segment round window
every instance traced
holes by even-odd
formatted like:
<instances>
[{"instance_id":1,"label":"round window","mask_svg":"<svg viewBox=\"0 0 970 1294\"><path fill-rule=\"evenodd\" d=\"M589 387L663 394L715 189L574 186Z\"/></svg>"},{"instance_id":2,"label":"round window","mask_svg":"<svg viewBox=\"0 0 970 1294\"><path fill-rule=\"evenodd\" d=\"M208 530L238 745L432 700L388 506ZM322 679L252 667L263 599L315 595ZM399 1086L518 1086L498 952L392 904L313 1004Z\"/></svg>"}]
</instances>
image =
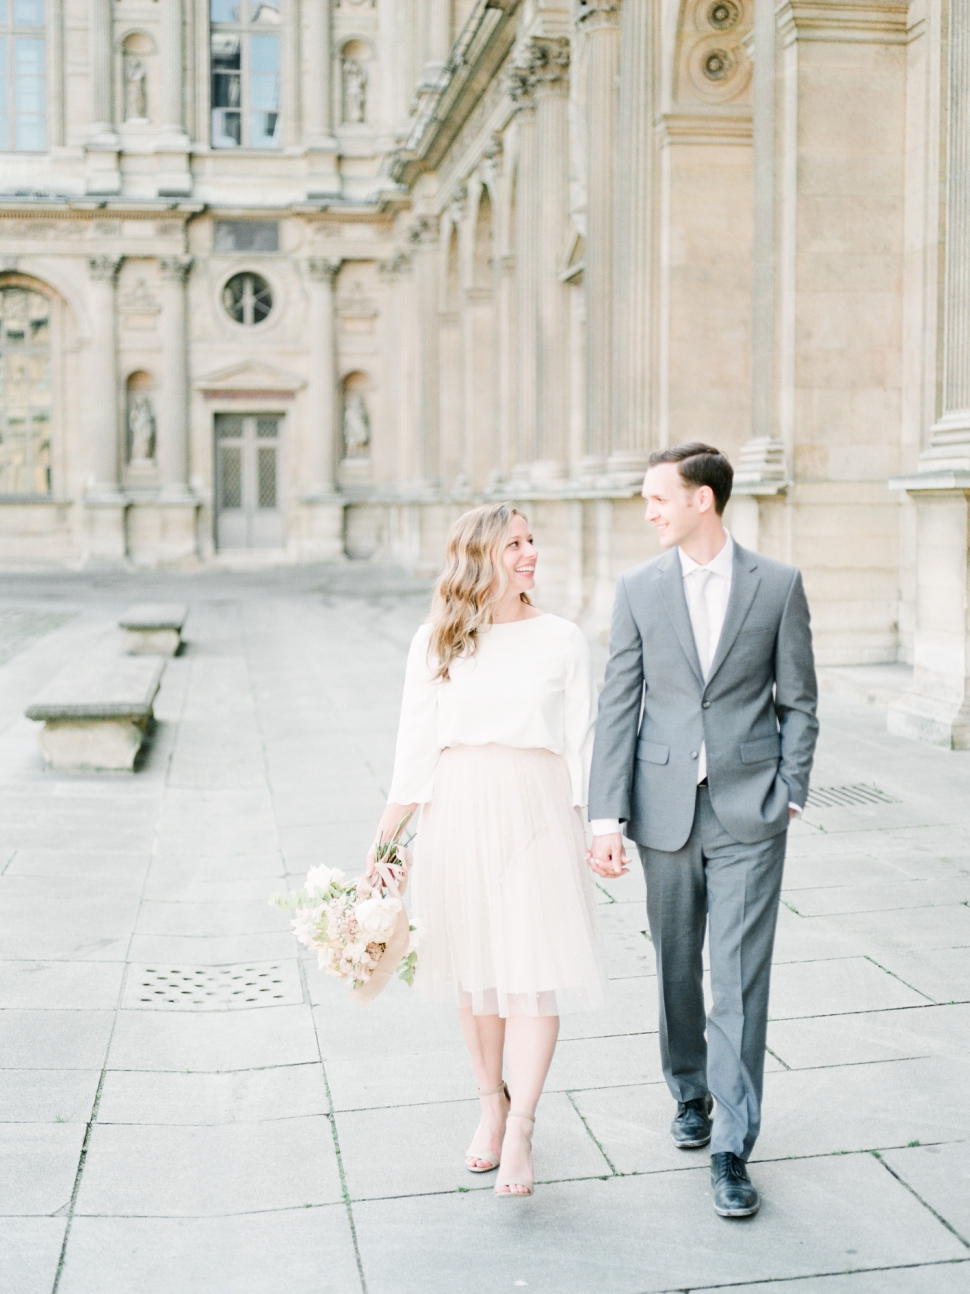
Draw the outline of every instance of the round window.
<instances>
[{"instance_id":1,"label":"round window","mask_svg":"<svg viewBox=\"0 0 970 1294\"><path fill-rule=\"evenodd\" d=\"M238 323L248 326L259 324L266 319L272 310L273 300L270 285L261 275L249 271L233 275L224 286L222 296L224 308L231 318Z\"/></svg>"}]
</instances>

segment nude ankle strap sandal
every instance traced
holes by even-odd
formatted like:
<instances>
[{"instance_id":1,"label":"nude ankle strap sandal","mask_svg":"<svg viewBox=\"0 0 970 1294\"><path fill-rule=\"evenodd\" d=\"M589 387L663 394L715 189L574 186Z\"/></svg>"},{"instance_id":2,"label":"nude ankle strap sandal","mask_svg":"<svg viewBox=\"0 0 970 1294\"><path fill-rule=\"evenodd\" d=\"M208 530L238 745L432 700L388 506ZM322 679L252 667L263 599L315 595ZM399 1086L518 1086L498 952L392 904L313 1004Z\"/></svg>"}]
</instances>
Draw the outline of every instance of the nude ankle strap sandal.
<instances>
[{"instance_id":1,"label":"nude ankle strap sandal","mask_svg":"<svg viewBox=\"0 0 970 1294\"><path fill-rule=\"evenodd\" d=\"M495 1194L504 1198L524 1198L534 1193L534 1178L530 1181L522 1181L510 1180L497 1182L495 1188ZM534 1125L536 1120L534 1115L521 1111L515 1111L510 1109L508 1117L514 1117L526 1119ZM514 1192L508 1189L512 1186L522 1186L524 1190Z\"/></svg>"},{"instance_id":2,"label":"nude ankle strap sandal","mask_svg":"<svg viewBox=\"0 0 970 1294\"><path fill-rule=\"evenodd\" d=\"M488 1148L477 1148L473 1145L466 1153L466 1168L470 1171L476 1173L484 1173L494 1171L499 1165L500 1160L492 1158L494 1152ZM511 1104L511 1100L507 1085L504 1080L492 1089L478 1089L479 1096L487 1096L504 1092L507 1101ZM467 1162L471 1159L476 1159L482 1161L483 1166L476 1167Z\"/></svg>"}]
</instances>

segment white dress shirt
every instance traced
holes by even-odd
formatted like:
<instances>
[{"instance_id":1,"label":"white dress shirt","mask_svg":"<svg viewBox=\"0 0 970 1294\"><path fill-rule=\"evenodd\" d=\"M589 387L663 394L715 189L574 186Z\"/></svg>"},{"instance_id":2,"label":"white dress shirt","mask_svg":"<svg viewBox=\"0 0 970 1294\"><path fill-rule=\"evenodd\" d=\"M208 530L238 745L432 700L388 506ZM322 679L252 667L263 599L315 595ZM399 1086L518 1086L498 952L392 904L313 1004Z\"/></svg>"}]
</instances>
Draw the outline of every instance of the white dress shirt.
<instances>
[{"instance_id":1,"label":"white dress shirt","mask_svg":"<svg viewBox=\"0 0 970 1294\"><path fill-rule=\"evenodd\" d=\"M732 537L725 531L726 541L721 549L710 562L702 566L678 547L685 597L695 642L705 681L709 676L723 628L731 590L733 573L734 545ZM598 819L590 821L594 836L613 834L621 831L620 822L614 819ZM706 743L702 742L698 755L697 782L702 783L707 775ZM789 805L799 812L798 806Z\"/></svg>"}]
</instances>

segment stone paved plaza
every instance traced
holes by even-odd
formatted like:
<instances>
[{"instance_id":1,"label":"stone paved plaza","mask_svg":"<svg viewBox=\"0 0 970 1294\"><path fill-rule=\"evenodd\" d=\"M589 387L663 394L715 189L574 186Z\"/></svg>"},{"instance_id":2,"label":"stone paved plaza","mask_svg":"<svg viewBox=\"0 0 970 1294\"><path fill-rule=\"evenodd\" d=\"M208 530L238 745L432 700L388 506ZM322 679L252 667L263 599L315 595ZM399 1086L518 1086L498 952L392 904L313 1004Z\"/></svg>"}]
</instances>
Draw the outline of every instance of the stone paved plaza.
<instances>
[{"instance_id":1,"label":"stone paved plaza","mask_svg":"<svg viewBox=\"0 0 970 1294\"><path fill-rule=\"evenodd\" d=\"M712 1213L706 1152L676 1152L667 1134L673 1106L659 1073L654 974L639 875L600 890L613 993L608 1012L568 1019L536 1127L538 1191L530 1201L496 1200L491 1181L466 1174L461 1158L477 1117L474 1088L452 1010L427 1004L399 983L365 1012L303 957L268 895L324 859L354 871L372 833L388 781L406 645L426 606L427 590L388 570L320 567L185 575L5 575L0 600L0 1120L0 1292L11 1294L613 1294L722 1289L822 1294L952 1294L970 1289L970 1103L970 758L887 736L880 711L837 698L825 701L815 788L876 787L880 794L821 795L792 832L773 983L764 1130L752 1169L765 1203L751 1222L727 1223ZM24 705L66 663L82 654L119 652L118 614L144 599L188 601L187 646L166 667L152 740L135 775L48 775Z\"/></svg>"}]
</instances>

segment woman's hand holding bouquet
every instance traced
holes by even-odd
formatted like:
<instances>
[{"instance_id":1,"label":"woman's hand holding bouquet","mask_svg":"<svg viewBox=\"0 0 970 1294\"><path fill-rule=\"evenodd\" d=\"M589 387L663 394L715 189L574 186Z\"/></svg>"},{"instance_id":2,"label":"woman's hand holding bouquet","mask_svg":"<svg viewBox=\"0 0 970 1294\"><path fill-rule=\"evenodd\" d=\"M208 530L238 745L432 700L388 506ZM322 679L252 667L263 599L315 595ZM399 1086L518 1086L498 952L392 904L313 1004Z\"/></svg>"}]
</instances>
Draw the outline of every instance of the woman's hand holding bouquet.
<instances>
[{"instance_id":1,"label":"woman's hand holding bouquet","mask_svg":"<svg viewBox=\"0 0 970 1294\"><path fill-rule=\"evenodd\" d=\"M271 904L285 910L294 910L292 924L297 941L317 952L320 970L347 981L358 999L369 1004L395 973L409 985L413 983L417 962L418 927L410 923L402 899L412 858L398 840L412 813L408 812L398 823L388 838L381 836L369 854L366 875L347 880L342 870L320 866L309 869L304 890L271 896Z\"/></svg>"}]
</instances>

